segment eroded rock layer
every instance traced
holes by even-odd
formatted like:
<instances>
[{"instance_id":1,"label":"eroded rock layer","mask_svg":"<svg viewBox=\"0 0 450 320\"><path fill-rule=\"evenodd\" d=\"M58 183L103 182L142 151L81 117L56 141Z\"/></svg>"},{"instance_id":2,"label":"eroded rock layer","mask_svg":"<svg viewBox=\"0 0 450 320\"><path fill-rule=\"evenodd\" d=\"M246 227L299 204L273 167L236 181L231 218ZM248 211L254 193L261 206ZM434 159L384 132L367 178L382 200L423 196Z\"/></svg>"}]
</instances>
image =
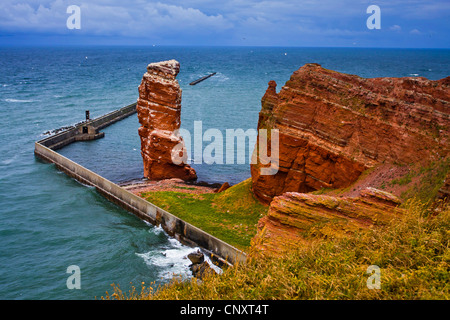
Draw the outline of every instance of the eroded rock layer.
<instances>
[{"instance_id":1,"label":"eroded rock layer","mask_svg":"<svg viewBox=\"0 0 450 320\"><path fill-rule=\"evenodd\" d=\"M144 168L144 176L149 179L154 180L159 180L173 178L179 178L185 180L192 180L197 178L195 170L185 163L186 157L186 152L182 138L177 131L180 127L181 100L182 92L176 77L180 69L180 64L175 60L171 60L149 64L139 87L139 97L137 101L137 112L139 121L141 125L139 129L139 134L141 141L141 153L143 158ZM184 159L179 163L174 163L172 159L172 154L176 149L178 153L176 159Z\"/></svg>"},{"instance_id":2,"label":"eroded rock layer","mask_svg":"<svg viewBox=\"0 0 450 320\"><path fill-rule=\"evenodd\" d=\"M274 175L262 175L260 162L251 166L254 193L262 201L268 203L276 196L288 192L308 192L324 188L344 188L352 184L364 170L380 163L408 164L441 159L448 154L450 137L450 77L435 81L420 77L390 78L376 78L368 79L324 69L319 64L306 64L294 73L277 94L275 81L270 81L268 89L262 99L262 108L259 116L258 129L279 129L279 171Z\"/></svg>"},{"instance_id":3,"label":"eroded rock layer","mask_svg":"<svg viewBox=\"0 0 450 320\"><path fill-rule=\"evenodd\" d=\"M404 209L397 208L401 201L396 197L386 192L372 188L366 188L359 197L338 197L291 192L275 197L271 203L267 215L258 221L258 232L252 241L253 249L263 253L274 254L281 253L286 250L301 246L312 237L317 236L322 238L326 237L330 239L350 236L376 225L383 225L404 213Z\"/></svg>"}]
</instances>

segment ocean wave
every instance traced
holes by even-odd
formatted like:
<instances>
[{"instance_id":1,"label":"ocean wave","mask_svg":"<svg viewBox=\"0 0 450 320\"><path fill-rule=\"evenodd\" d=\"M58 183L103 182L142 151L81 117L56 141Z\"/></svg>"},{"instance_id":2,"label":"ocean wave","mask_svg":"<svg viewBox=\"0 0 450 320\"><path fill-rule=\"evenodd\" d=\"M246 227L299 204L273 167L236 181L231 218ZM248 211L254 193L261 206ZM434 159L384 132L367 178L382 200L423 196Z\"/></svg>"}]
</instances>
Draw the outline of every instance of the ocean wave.
<instances>
[{"instance_id":1,"label":"ocean wave","mask_svg":"<svg viewBox=\"0 0 450 320\"><path fill-rule=\"evenodd\" d=\"M190 271L189 266L191 263L187 256L190 253L198 249L184 246L180 244L181 246L177 248L172 248L164 250L152 250L148 252L144 253L136 253L137 256L141 257L148 266L157 266L161 270L159 273L159 277L165 279L170 279L176 276L180 276L183 278L188 278L192 276L192 272Z\"/></svg>"},{"instance_id":2,"label":"ocean wave","mask_svg":"<svg viewBox=\"0 0 450 320\"><path fill-rule=\"evenodd\" d=\"M184 250L185 254L184 260L185 259L187 259L189 266L191 262L187 257L188 253L195 252L201 249L197 248L199 247L194 248L190 248L185 246L177 240L173 238L169 238L168 240L171 244L173 246L178 249ZM205 253L204 256L205 260L210 266L210 267L220 274L222 273L222 269L215 265Z\"/></svg>"},{"instance_id":3,"label":"ocean wave","mask_svg":"<svg viewBox=\"0 0 450 320\"><path fill-rule=\"evenodd\" d=\"M17 155L13 156L12 158L6 159L1 161L0 164L4 165L8 165L14 162L14 161L17 157Z\"/></svg>"},{"instance_id":4,"label":"ocean wave","mask_svg":"<svg viewBox=\"0 0 450 320\"><path fill-rule=\"evenodd\" d=\"M5 102L18 103L24 103L35 102L35 100L31 100L19 99L4 99Z\"/></svg>"},{"instance_id":5,"label":"ocean wave","mask_svg":"<svg viewBox=\"0 0 450 320\"><path fill-rule=\"evenodd\" d=\"M230 78L220 72L217 72L216 75L213 76L213 78L215 77L218 81L223 82L229 80Z\"/></svg>"},{"instance_id":6,"label":"ocean wave","mask_svg":"<svg viewBox=\"0 0 450 320\"><path fill-rule=\"evenodd\" d=\"M191 249L191 248L184 246L181 242L176 239L172 238L168 238L168 240L171 246L173 246L175 248L179 249L186 248Z\"/></svg>"},{"instance_id":7,"label":"ocean wave","mask_svg":"<svg viewBox=\"0 0 450 320\"><path fill-rule=\"evenodd\" d=\"M188 278L192 276L192 272L190 271L189 266L191 263L187 256L190 253L199 249L197 248L192 248L184 245L176 239L168 237L166 241L170 242L163 248L156 248L144 253L134 253L139 257L143 259L148 266L156 266L160 268L159 277L165 279L171 279L175 275L184 278ZM151 227L148 232L158 235L161 233L165 233L164 229L160 226L155 226L145 220L144 222Z\"/></svg>"},{"instance_id":8,"label":"ocean wave","mask_svg":"<svg viewBox=\"0 0 450 320\"><path fill-rule=\"evenodd\" d=\"M167 280L172 279L175 275L184 279L192 277L192 272L189 267L192 263L187 256L191 253L199 251L199 247L192 248L185 245L173 238L168 238L169 248L163 249L162 248L156 249L143 253L134 253L138 256L143 259L148 266L159 267L160 271L158 275L159 277ZM206 253L203 258L216 273L221 274L224 270L214 264ZM158 234L161 232L165 232L160 226L151 228L151 232Z\"/></svg>"},{"instance_id":9,"label":"ocean wave","mask_svg":"<svg viewBox=\"0 0 450 320\"><path fill-rule=\"evenodd\" d=\"M149 222L144 220L145 224L152 227L149 230L149 232L154 234L157 235L158 235L163 232L164 234L165 232L161 226L159 225L160 226L155 226Z\"/></svg>"}]
</instances>

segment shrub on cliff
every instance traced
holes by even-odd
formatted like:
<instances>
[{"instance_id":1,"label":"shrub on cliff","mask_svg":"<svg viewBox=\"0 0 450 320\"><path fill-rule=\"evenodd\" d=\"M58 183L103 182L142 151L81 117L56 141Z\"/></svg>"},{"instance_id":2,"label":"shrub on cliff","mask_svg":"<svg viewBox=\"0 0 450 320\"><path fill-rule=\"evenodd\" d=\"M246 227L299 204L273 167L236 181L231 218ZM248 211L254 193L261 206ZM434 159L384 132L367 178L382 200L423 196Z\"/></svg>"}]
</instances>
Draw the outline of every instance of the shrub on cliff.
<instances>
[{"instance_id":1,"label":"shrub on cliff","mask_svg":"<svg viewBox=\"0 0 450 320\"><path fill-rule=\"evenodd\" d=\"M199 284L195 279L185 282L175 279L168 284L157 288L143 287L140 292L136 289L126 294L116 287L113 294L105 296L109 299L300 299L450 299L450 293L450 253L449 249L450 231L450 207L433 216L427 208L417 201L410 201L407 210L407 214L394 224L373 229L349 239L341 239L330 241L315 238L303 248L284 256L275 258L250 255L247 263L228 268L220 275L210 275ZM380 269L381 289L368 289L366 269L371 265L377 265Z\"/></svg>"}]
</instances>

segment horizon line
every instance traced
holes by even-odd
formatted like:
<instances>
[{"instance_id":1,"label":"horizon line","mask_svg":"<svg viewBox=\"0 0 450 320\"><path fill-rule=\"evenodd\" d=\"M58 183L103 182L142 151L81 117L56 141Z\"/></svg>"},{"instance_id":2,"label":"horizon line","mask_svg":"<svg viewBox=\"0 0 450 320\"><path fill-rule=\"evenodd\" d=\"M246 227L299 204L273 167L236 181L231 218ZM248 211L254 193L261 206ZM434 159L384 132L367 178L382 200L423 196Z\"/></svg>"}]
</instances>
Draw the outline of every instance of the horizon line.
<instances>
[{"instance_id":1,"label":"horizon line","mask_svg":"<svg viewBox=\"0 0 450 320\"><path fill-rule=\"evenodd\" d=\"M285 45L287 46L279 45L243 45L235 44L231 45L207 44L164 44L160 45L156 44L117 44L112 43L108 44L79 44L81 43L72 44L64 43L66 44L30 43L24 43L4 44L0 43L0 48L10 48L14 47L18 48L23 47L95 47L140 47L145 48L168 47L217 47L240 48L309 48L313 49L318 48L328 49L326 48L334 49L338 48L347 49L404 49L425 50L429 49L438 50L450 50L450 47L406 47L384 46L299 46Z\"/></svg>"}]
</instances>

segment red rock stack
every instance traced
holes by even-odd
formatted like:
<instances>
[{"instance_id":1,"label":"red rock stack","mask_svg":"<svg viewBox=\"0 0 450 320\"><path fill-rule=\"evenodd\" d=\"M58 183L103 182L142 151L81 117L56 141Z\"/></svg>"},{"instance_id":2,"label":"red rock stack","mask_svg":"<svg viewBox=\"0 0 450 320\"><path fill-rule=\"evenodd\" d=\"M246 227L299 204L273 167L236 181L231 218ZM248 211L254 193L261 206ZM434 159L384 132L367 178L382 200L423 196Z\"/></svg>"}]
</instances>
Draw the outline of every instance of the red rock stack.
<instances>
[{"instance_id":1,"label":"red rock stack","mask_svg":"<svg viewBox=\"0 0 450 320\"><path fill-rule=\"evenodd\" d=\"M176 78L181 66L177 60L170 60L149 64L139 87L139 97L137 101L137 112L139 121L141 125L139 129L139 135L141 139L141 153L143 158L144 168L144 176L151 180L158 180L174 178L179 178L185 180L195 180L197 177L195 170L186 164L186 152L182 137L177 133L180 126L181 102L182 91ZM173 163L172 158L172 152L177 152L178 159L184 159L183 163Z\"/></svg>"}]
</instances>

